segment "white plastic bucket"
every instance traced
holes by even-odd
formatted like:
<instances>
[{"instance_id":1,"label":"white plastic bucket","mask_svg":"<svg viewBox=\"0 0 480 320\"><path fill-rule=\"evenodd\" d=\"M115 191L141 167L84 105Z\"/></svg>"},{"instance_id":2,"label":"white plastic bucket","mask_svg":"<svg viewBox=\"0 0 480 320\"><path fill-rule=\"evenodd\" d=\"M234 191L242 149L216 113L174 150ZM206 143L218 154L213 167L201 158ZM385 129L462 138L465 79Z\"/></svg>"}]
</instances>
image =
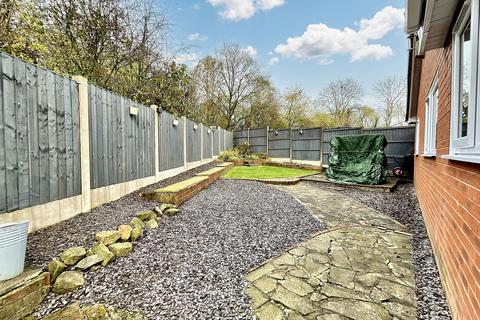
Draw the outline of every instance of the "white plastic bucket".
<instances>
[{"instance_id":1,"label":"white plastic bucket","mask_svg":"<svg viewBox=\"0 0 480 320\"><path fill-rule=\"evenodd\" d=\"M24 267L29 221L21 221L13 223L0 224L0 281L13 278L19 275L23 272Z\"/></svg>"}]
</instances>

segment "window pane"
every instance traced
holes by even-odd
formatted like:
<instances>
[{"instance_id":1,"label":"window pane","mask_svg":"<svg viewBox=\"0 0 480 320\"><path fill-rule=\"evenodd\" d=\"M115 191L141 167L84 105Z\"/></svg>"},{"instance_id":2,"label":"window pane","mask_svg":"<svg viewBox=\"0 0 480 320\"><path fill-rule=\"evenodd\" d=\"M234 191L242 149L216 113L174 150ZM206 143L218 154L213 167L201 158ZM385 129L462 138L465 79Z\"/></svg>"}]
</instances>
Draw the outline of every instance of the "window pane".
<instances>
[{"instance_id":1,"label":"window pane","mask_svg":"<svg viewBox=\"0 0 480 320\"><path fill-rule=\"evenodd\" d=\"M471 83L471 54L472 50L471 45L471 25L469 21L461 35L461 65L460 76L461 84L460 89L461 89L459 117L459 131L458 133L459 137L463 137L467 136L468 120L468 113L470 97Z\"/></svg>"}]
</instances>

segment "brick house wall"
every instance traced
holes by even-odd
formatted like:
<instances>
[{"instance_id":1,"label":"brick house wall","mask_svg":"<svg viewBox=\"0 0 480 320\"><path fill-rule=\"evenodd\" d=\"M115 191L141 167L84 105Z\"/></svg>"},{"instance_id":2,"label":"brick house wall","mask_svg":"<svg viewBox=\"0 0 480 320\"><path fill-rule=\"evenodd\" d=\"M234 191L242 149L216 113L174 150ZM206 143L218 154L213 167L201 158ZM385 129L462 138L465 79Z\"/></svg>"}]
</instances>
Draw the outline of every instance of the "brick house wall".
<instances>
[{"instance_id":1,"label":"brick house wall","mask_svg":"<svg viewBox=\"0 0 480 320\"><path fill-rule=\"evenodd\" d=\"M432 243L453 318L476 320L480 319L480 164L474 164L444 159L440 156L449 154L452 59L452 46L450 41L444 48L426 51L422 66L417 116L419 120L419 150L420 155L415 158L415 173L414 182L429 236ZM437 72L439 84L439 105L438 109L436 143L437 156L433 158L422 157L424 146L425 103L428 92Z\"/></svg>"}]
</instances>

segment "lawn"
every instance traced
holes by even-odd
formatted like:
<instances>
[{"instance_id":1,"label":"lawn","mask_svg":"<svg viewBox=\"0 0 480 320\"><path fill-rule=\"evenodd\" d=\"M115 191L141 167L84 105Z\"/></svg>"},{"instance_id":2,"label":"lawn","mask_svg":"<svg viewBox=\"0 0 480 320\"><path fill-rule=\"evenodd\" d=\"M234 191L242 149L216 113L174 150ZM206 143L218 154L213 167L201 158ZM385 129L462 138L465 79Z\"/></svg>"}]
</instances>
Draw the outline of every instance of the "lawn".
<instances>
[{"instance_id":1,"label":"lawn","mask_svg":"<svg viewBox=\"0 0 480 320\"><path fill-rule=\"evenodd\" d=\"M290 168L271 166L236 166L223 175L223 178L232 179L265 179L286 178L290 178L319 173L317 172L319 171L294 168Z\"/></svg>"}]
</instances>

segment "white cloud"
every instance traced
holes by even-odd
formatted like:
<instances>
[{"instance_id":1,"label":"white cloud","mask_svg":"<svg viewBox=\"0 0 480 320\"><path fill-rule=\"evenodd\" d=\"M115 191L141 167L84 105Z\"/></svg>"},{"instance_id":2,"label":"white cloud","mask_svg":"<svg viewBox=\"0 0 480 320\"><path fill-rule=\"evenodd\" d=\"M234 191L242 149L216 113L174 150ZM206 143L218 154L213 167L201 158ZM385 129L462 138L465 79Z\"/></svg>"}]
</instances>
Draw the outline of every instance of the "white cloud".
<instances>
[{"instance_id":1,"label":"white cloud","mask_svg":"<svg viewBox=\"0 0 480 320\"><path fill-rule=\"evenodd\" d=\"M364 37L373 40L377 40L382 38L395 28L399 27L403 27L404 23L404 9L399 9L388 6L383 9L375 14L373 18L369 20L365 19L361 19L360 23L360 27L359 34Z\"/></svg>"},{"instance_id":2,"label":"white cloud","mask_svg":"<svg viewBox=\"0 0 480 320\"><path fill-rule=\"evenodd\" d=\"M247 46L247 47L242 49L242 51L253 57L257 55L257 52L256 48L255 48L251 46Z\"/></svg>"},{"instance_id":3,"label":"white cloud","mask_svg":"<svg viewBox=\"0 0 480 320\"><path fill-rule=\"evenodd\" d=\"M337 54L344 55L350 55L352 62L368 59L379 60L392 55L393 51L390 47L380 44L370 44L369 40L380 40L395 28L402 27L404 22L404 9L399 9L388 6L376 13L372 19L362 19L359 24L359 30L354 30L347 27L340 29L332 28L322 23L309 25L306 30L301 36L289 38L286 43L277 46L275 52L284 56L292 56L299 59L304 59L315 60L322 64L328 64L333 62L332 57Z\"/></svg>"},{"instance_id":4,"label":"white cloud","mask_svg":"<svg viewBox=\"0 0 480 320\"><path fill-rule=\"evenodd\" d=\"M261 10L270 10L276 7L281 6L285 3L285 0L256 0L256 6Z\"/></svg>"},{"instance_id":5,"label":"white cloud","mask_svg":"<svg viewBox=\"0 0 480 320\"><path fill-rule=\"evenodd\" d=\"M193 41L204 41L208 40L208 37L200 34L201 33L193 33L195 34L191 34L188 36L188 40Z\"/></svg>"},{"instance_id":6,"label":"white cloud","mask_svg":"<svg viewBox=\"0 0 480 320\"><path fill-rule=\"evenodd\" d=\"M393 51L390 47L377 44L370 45L364 46L360 48L351 53L351 62L354 62L368 59L379 60L393 55Z\"/></svg>"},{"instance_id":7,"label":"white cloud","mask_svg":"<svg viewBox=\"0 0 480 320\"><path fill-rule=\"evenodd\" d=\"M197 54L195 53L184 53L186 54L181 54L174 58L175 62L179 64L184 64L188 66L191 66L198 62L199 58Z\"/></svg>"},{"instance_id":8,"label":"white cloud","mask_svg":"<svg viewBox=\"0 0 480 320\"><path fill-rule=\"evenodd\" d=\"M256 11L267 11L284 4L286 0L207 0L212 6L221 8L219 14L225 19L233 21L237 21L250 18L255 15Z\"/></svg>"},{"instance_id":9,"label":"white cloud","mask_svg":"<svg viewBox=\"0 0 480 320\"><path fill-rule=\"evenodd\" d=\"M280 59L278 57L274 57L269 60L269 65L274 65L280 62Z\"/></svg>"},{"instance_id":10,"label":"white cloud","mask_svg":"<svg viewBox=\"0 0 480 320\"><path fill-rule=\"evenodd\" d=\"M200 4L194 4L192 8L194 9L192 10L200 10L201 6L200 8Z\"/></svg>"}]
</instances>

